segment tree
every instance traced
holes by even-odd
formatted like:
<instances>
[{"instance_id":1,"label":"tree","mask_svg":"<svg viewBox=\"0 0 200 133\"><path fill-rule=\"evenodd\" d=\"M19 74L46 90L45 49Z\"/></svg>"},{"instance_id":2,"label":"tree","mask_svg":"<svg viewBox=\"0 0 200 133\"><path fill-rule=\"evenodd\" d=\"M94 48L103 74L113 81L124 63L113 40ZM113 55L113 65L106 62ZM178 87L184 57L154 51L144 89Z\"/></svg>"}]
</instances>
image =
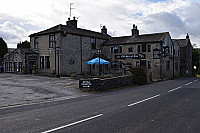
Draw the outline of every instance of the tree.
<instances>
[{"instance_id":1,"label":"tree","mask_svg":"<svg viewBox=\"0 0 200 133\"><path fill-rule=\"evenodd\" d=\"M0 60L3 59L4 55L8 52L7 43L3 40L4 39L0 37Z\"/></svg>"},{"instance_id":2,"label":"tree","mask_svg":"<svg viewBox=\"0 0 200 133\"><path fill-rule=\"evenodd\" d=\"M196 66L196 70L198 70L200 63L199 64L200 58L200 54L198 49L196 48L195 47L192 51L192 66Z\"/></svg>"},{"instance_id":3,"label":"tree","mask_svg":"<svg viewBox=\"0 0 200 133\"><path fill-rule=\"evenodd\" d=\"M30 48L30 42L26 40L23 42L21 42L17 43L17 48Z\"/></svg>"}]
</instances>

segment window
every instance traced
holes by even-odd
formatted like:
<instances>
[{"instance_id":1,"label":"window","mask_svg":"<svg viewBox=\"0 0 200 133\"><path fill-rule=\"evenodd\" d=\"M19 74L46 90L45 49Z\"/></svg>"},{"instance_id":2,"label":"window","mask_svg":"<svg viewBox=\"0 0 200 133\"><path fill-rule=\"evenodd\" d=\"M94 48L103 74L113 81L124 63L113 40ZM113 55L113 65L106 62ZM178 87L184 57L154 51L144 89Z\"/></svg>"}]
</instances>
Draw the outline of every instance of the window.
<instances>
[{"instance_id":1,"label":"window","mask_svg":"<svg viewBox=\"0 0 200 133\"><path fill-rule=\"evenodd\" d=\"M118 61L114 61L114 68L118 68Z\"/></svg>"},{"instance_id":2,"label":"window","mask_svg":"<svg viewBox=\"0 0 200 133\"><path fill-rule=\"evenodd\" d=\"M169 70L170 68L170 61L168 61L170 60L166 61L166 69Z\"/></svg>"},{"instance_id":3,"label":"window","mask_svg":"<svg viewBox=\"0 0 200 133\"><path fill-rule=\"evenodd\" d=\"M122 53L122 46L119 46L119 53Z\"/></svg>"},{"instance_id":4,"label":"window","mask_svg":"<svg viewBox=\"0 0 200 133\"><path fill-rule=\"evenodd\" d=\"M148 61L148 69L151 69L151 61Z\"/></svg>"},{"instance_id":5,"label":"window","mask_svg":"<svg viewBox=\"0 0 200 133\"><path fill-rule=\"evenodd\" d=\"M95 69L95 64L93 64L92 67L92 69Z\"/></svg>"},{"instance_id":6,"label":"window","mask_svg":"<svg viewBox=\"0 0 200 133\"><path fill-rule=\"evenodd\" d=\"M22 72L22 62L19 62L18 65L19 70L17 71Z\"/></svg>"},{"instance_id":7,"label":"window","mask_svg":"<svg viewBox=\"0 0 200 133\"><path fill-rule=\"evenodd\" d=\"M111 47L111 54L116 53L122 53L122 46L113 46L115 47Z\"/></svg>"},{"instance_id":8,"label":"window","mask_svg":"<svg viewBox=\"0 0 200 133\"><path fill-rule=\"evenodd\" d=\"M9 70L7 71L12 71L13 67L13 63L11 62L9 62Z\"/></svg>"},{"instance_id":9,"label":"window","mask_svg":"<svg viewBox=\"0 0 200 133\"><path fill-rule=\"evenodd\" d=\"M128 50L128 52L133 52L133 48L131 47L129 47Z\"/></svg>"},{"instance_id":10,"label":"window","mask_svg":"<svg viewBox=\"0 0 200 133\"><path fill-rule=\"evenodd\" d=\"M136 67L139 67L140 65L139 61L136 61Z\"/></svg>"},{"instance_id":11,"label":"window","mask_svg":"<svg viewBox=\"0 0 200 133\"><path fill-rule=\"evenodd\" d=\"M9 66L8 62L5 62L5 71L8 71L9 70Z\"/></svg>"},{"instance_id":12,"label":"window","mask_svg":"<svg viewBox=\"0 0 200 133\"><path fill-rule=\"evenodd\" d=\"M14 62L14 71L17 72L18 70L18 63L16 62Z\"/></svg>"},{"instance_id":13,"label":"window","mask_svg":"<svg viewBox=\"0 0 200 133\"><path fill-rule=\"evenodd\" d=\"M137 45L137 52L140 53L141 51L141 46L139 45Z\"/></svg>"},{"instance_id":14,"label":"window","mask_svg":"<svg viewBox=\"0 0 200 133\"><path fill-rule=\"evenodd\" d=\"M92 47L91 45L92 49L96 49L96 39L95 38L91 38L91 43Z\"/></svg>"},{"instance_id":15,"label":"window","mask_svg":"<svg viewBox=\"0 0 200 133\"><path fill-rule=\"evenodd\" d=\"M113 68L113 62L109 63L111 64L111 68Z\"/></svg>"},{"instance_id":16,"label":"window","mask_svg":"<svg viewBox=\"0 0 200 133\"><path fill-rule=\"evenodd\" d=\"M44 68L44 56L40 56L40 67L41 69Z\"/></svg>"},{"instance_id":17,"label":"window","mask_svg":"<svg viewBox=\"0 0 200 133\"><path fill-rule=\"evenodd\" d=\"M110 51L112 55L114 52L114 51L113 47L110 47Z\"/></svg>"},{"instance_id":18,"label":"window","mask_svg":"<svg viewBox=\"0 0 200 133\"><path fill-rule=\"evenodd\" d=\"M176 62L175 65L175 70L178 71L178 62Z\"/></svg>"},{"instance_id":19,"label":"window","mask_svg":"<svg viewBox=\"0 0 200 133\"><path fill-rule=\"evenodd\" d=\"M118 53L118 46L114 46L114 53Z\"/></svg>"},{"instance_id":20,"label":"window","mask_svg":"<svg viewBox=\"0 0 200 133\"><path fill-rule=\"evenodd\" d=\"M50 35L49 38L49 48L51 48L55 47L55 36L54 35Z\"/></svg>"},{"instance_id":21,"label":"window","mask_svg":"<svg viewBox=\"0 0 200 133\"><path fill-rule=\"evenodd\" d=\"M147 45L147 48L148 52L151 52L151 45Z\"/></svg>"},{"instance_id":22,"label":"window","mask_svg":"<svg viewBox=\"0 0 200 133\"><path fill-rule=\"evenodd\" d=\"M35 37L34 40L34 49L38 49L39 42L39 38L37 37Z\"/></svg>"},{"instance_id":23,"label":"window","mask_svg":"<svg viewBox=\"0 0 200 133\"><path fill-rule=\"evenodd\" d=\"M49 56L45 56L45 68L49 69L50 67L50 63Z\"/></svg>"},{"instance_id":24,"label":"window","mask_svg":"<svg viewBox=\"0 0 200 133\"><path fill-rule=\"evenodd\" d=\"M146 44L142 44L142 52L146 52Z\"/></svg>"}]
</instances>

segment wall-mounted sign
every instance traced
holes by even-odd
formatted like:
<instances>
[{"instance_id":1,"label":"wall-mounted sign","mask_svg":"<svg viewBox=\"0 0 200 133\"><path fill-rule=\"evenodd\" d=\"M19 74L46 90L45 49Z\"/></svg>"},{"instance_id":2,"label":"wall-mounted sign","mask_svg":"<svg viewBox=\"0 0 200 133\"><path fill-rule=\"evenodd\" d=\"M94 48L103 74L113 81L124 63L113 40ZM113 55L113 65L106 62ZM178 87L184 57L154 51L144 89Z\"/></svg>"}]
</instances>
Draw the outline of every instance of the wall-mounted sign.
<instances>
[{"instance_id":1,"label":"wall-mounted sign","mask_svg":"<svg viewBox=\"0 0 200 133\"><path fill-rule=\"evenodd\" d=\"M160 49L157 49L157 48L153 50L153 59L160 59Z\"/></svg>"},{"instance_id":2,"label":"wall-mounted sign","mask_svg":"<svg viewBox=\"0 0 200 133\"><path fill-rule=\"evenodd\" d=\"M80 80L79 83L79 88L92 88L93 85L92 84L91 80Z\"/></svg>"},{"instance_id":3,"label":"wall-mounted sign","mask_svg":"<svg viewBox=\"0 0 200 133\"><path fill-rule=\"evenodd\" d=\"M146 57L146 55L144 54L130 54L128 55L115 55L115 59L145 59Z\"/></svg>"},{"instance_id":4,"label":"wall-mounted sign","mask_svg":"<svg viewBox=\"0 0 200 133\"><path fill-rule=\"evenodd\" d=\"M32 60L37 60L37 56L32 55L27 57L29 58L27 59Z\"/></svg>"}]
</instances>

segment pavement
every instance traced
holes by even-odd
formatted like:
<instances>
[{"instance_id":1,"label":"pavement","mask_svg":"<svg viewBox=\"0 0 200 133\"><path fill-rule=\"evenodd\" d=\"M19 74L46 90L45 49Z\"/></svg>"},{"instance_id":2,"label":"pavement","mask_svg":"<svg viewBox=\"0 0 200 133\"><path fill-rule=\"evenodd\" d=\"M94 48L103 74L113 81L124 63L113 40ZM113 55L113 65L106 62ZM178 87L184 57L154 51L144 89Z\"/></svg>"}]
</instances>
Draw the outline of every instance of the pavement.
<instances>
[{"instance_id":1,"label":"pavement","mask_svg":"<svg viewBox=\"0 0 200 133\"><path fill-rule=\"evenodd\" d=\"M2 107L11 106L30 103L57 99L61 98L68 99L88 95L88 93L83 92L79 90L78 85L78 80L71 79L70 77L62 77L60 78L43 76L29 75L23 75L7 73L0 73L0 108Z\"/></svg>"}]
</instances>

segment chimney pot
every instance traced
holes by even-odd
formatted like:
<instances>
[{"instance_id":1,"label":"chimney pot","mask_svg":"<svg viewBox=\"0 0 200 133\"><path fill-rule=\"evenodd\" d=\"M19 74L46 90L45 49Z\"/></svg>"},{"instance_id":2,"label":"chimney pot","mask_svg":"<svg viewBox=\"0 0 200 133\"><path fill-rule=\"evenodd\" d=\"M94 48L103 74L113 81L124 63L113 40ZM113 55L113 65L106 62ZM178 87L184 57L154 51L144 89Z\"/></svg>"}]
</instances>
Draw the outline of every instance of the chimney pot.
<instances>
[{"instance_id":1,"label":"chimney pot","mask_svg":"<svg viewBox=\"0 0 200 133\"><path fill-rule=\"evenodd\" d=\"M133 25L133 29L131 30L132 32L132 36L138 36L139 34L139 30L138 30L136 25L134 23Z\"/></svg>"},{"instance_id":2,"label":"chimney pot","mask_svg":"<svg viewBox=\"0 0 200 133\"><path fill-rule=\"evenodd\" d=\"M102 30L101 28L101 33L106 34L107 34L107 30L106 26L103 26Z\"/></svg>"},{"instance_id":3,"label":"chimney pot","mask_svg":"<svg viewBox=\"0 0 200 133\"><path fill-rule=\"evenodd\" d=\"M189 34L187 32L186 39L189 39Z\"/></svg>"}]
</instances>

